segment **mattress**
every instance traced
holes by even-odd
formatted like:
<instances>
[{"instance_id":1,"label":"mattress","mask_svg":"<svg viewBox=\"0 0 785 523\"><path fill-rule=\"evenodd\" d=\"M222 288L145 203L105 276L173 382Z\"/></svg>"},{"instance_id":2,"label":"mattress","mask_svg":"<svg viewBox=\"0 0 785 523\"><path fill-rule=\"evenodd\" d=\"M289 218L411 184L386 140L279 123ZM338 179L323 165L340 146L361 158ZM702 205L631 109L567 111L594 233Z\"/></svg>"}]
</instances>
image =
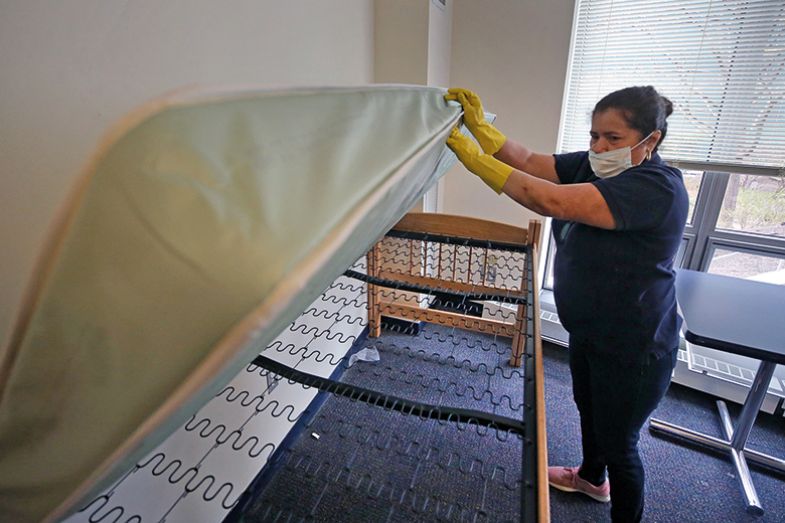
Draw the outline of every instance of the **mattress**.
<instances>
[{"instance_id":1,"label":"mattress","mask_svg":"<svg viewBox=\"0 0 785 523\"><path fill-rule=\"evenodd\" d=\"M213 396L390 228L456 160L443 143L460 118L460 107L443 102L443 90L410 85L264 91L250 89L180 93L152 102L121 121L101 144L55 222L34 272L0 363L0 517L9 521L58 520L93 498L161 442Z\"/></svg>"}]
</instances>

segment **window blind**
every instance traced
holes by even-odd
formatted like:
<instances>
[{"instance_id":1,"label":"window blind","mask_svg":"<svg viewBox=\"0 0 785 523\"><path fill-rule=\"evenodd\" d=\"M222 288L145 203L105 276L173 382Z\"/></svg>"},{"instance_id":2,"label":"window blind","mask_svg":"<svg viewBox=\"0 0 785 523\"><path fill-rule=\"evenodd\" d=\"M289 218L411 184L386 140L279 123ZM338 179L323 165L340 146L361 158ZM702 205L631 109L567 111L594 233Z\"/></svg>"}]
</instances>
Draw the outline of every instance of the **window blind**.
<instances>
[{"instance_id":1,"label":"window blind","mask_svg":"<svg viewBox=\"0 0 785 523\"><path fill-rule=\"evenodd\" d=\"M785 173L785 1L775 0L578 0L562 121L560 147L563 152L588 149L591 110L596 102L609 92L632 85L652 85L674 104L674 112L668 121L668 136L659 150L664 159L686 167L704 166L713 170L740 172L746 167L758 172L772 174Z\"/></svg>"}]
</instances>

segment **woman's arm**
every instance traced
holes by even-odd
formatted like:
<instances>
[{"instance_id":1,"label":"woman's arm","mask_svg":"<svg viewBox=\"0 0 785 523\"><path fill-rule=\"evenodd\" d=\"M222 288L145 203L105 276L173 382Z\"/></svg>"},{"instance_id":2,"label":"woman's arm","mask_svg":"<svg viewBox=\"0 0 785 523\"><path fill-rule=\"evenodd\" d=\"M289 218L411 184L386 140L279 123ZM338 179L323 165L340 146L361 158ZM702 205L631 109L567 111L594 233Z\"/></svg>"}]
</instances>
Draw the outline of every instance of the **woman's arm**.
<instances>
[{"instance_id":1,"label":"woman's arm","mask_svg":"<svg viewBox=\"0 0 785 523\"><path fill-rule=\"evenodd\" d=\"M615 229L615 221L603 196L595 186L589 183L567 184L561 185L523 172L482 151L475 142L454 128L447 140L447 144L454 152L467 169L478 176L488 185L498 193L503 192L522 205L542 215L586 224L605 229Z\"/></svg>"},{"instance_id":2,"label":"woman's arm","mask_svg":"<svg viewBox=\"0 0 785 523\"><path fill-rule=\"evenodd\" d=\"M508 139L497 153L492 155L497 159L517 169L533 176L556 184L560 183L555 167L555 161L553 156L549 154L542 154L534 152L522 145Z\"/></svg>"},{"instance_id":3,"label":"woman's arm","mask_svg":"<svg viewBox=\"0 0 785 523\"><path fill-rule=\"evenodd\" d=\"M502 187L502 191L518 203L539 214L563 220L573 221L605 229L611 230L615 228L615 221L604 198L598 189L592 183L583 183L560 185L525 173L518 170L513 170Z\"/></svg>"}]
</instances>

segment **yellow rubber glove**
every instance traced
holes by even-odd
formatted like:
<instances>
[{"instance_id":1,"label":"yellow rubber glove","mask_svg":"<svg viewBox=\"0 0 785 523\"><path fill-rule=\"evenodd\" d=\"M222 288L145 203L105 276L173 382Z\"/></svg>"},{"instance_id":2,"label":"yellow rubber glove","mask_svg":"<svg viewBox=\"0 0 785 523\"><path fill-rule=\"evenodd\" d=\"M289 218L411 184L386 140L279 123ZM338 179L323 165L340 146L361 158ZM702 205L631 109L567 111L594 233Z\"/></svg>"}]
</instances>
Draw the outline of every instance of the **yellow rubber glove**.
<instances>
[{"instance_id":1,"label":"yellow rubber glove","mask_svg":"<svg viewBox=\"0 0 785 523\"><path fill-rule=\"evenodd\" d=\"M505 135L485 120L484 112L481 101L478 95L469 90L461 88L450 88L444 98L448 101L452 100L457 101L462 105L464 113L464 122L469 130L477 139L484 152L492 155L499 151L507 139Z\"/></svg>"},{"instance_id":2,"label":"yellow rubber glove","mask_svg":"<svg viewBox=\"0 0 785 523\"><path fill-rule=\"evenodd\" d=\"M513 170L513 168L490 155L482 152L474 141L460 132L458 128L453 128L450 135L447 140L447 145L457 156L467 169L478 176L497 193L501 193L502 189Z\"/></svg>"}]
</instances>

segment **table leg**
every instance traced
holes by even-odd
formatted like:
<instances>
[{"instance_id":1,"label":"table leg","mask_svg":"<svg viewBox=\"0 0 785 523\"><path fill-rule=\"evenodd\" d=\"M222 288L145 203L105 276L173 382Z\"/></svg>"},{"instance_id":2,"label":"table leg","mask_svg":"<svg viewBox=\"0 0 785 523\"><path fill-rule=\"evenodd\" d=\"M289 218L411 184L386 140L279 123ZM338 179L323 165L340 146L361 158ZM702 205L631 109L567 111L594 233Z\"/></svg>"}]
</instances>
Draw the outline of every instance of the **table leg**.
<instances>
[{"instance_id":1,"label":"table leg","mask_svg":"<svg viewBox=\"0 0 785 523\"><path fill-rule=\"evenodd\" d=\"M748 512L758 515L763 515L763 510L760 501L750 475L749 469L743 451L738 450L731 445L728 449L737 472L743 496L744 496ZM728 410L724 401L720 400L716 402L720 415L724 436L730 442L733 438L734 431Z\"/></svg>"},{"instance_id":2,"label":"table leg","mask_svg":"<svg viewBox=\"0 0 785 523\"><path fill-rule=\"evenodd\" d=\"M739 416L734 434L730 441L733 448L739 451L743 451L745 444L764 399L776 366L775 363L768 361L761 361L752 385Z\"/></svg>"},{"instance_id":3,"label":"table leg","mask_svg":"<svg viewBox=\"0 0 785 523\"><path fill-rule=\"evenodd\" d=\"M652 418L649 427L651 432L667 434L675 437L679 439L696 443L704 447L722 454L726 454L730 452L731 447L729 441L702 433L677 425L661 420ZM745 448L744 453L747 460L751 462L765 467L775 472L785 473L785 460L771 456L749 448Z\"/></svg>"},{"instance_id":4,"label":"table leg","mask_svg":"<svg viewBox=\"0 0 785 523\"><path fill-rule=\"evenodd\" d=\"M738 475L748 512L758 515L763 514L763 510L752 482L745 454L753 461L760 461L779 470L785 470L785 461L744 448L755 419L764 399L776 365L772 362L761 361L759 367L738 419L737 427L734 431L725 403L721 401L717 402L726 441L669 423L654 419L650 420L650 431L661 432L704 445L710 448L730 453Z\"/></svg>"},{"instance_id":5,"label":"table leg","mask_svg":"<svg viewBox=\"0 0 785 523\"><path fill-rule=\"evenodd\" d=\"M747 504L747 510L754 514L762 514L763 510L754 487L744 454L744 448L748 437L766 394L771 379L776 366L774 362L761 361L754 380L744 405L737 421L737 425L735 431L730 427L726 434L731 444L731 455L738 473L741 488ZM727 423L730 426L730 418L728 414ZM724 429L726 422L722 422Z\"/></svg>"}]
</instances>

